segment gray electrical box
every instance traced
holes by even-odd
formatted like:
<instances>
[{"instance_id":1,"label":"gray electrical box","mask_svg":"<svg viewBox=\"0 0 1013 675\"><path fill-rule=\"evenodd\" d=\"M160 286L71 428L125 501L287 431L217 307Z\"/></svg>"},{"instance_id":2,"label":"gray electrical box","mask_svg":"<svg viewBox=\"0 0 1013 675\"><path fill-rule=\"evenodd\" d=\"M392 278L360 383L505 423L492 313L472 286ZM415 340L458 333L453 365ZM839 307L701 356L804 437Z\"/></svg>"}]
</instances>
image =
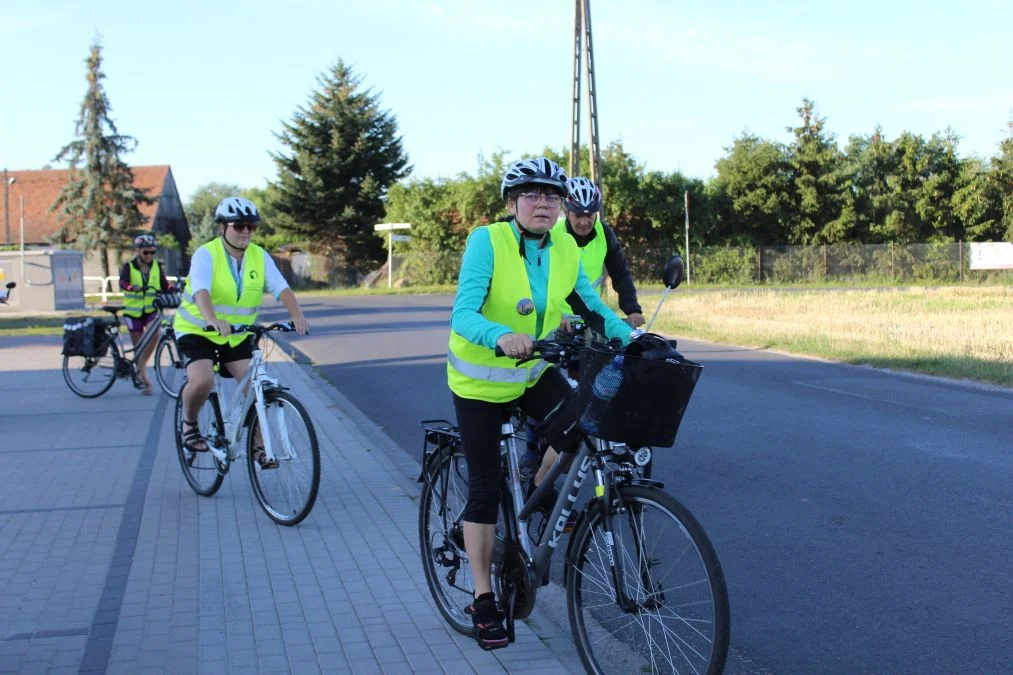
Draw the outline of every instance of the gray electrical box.
<instances>
[{"instance_id":1,"label":"gray electrical box","mask_svg":"<svg viewBox=\"0 0 1013 675\"><path fill-rule=\"evenodd\" d=\"M0 315L7 311L21 312L79 310L84 308L83 255L80 250L38 249L21 252L0 252L0 287L13 280L17 285L11 294L9 305L0 306Z\"/></svg>"}]
</instances>

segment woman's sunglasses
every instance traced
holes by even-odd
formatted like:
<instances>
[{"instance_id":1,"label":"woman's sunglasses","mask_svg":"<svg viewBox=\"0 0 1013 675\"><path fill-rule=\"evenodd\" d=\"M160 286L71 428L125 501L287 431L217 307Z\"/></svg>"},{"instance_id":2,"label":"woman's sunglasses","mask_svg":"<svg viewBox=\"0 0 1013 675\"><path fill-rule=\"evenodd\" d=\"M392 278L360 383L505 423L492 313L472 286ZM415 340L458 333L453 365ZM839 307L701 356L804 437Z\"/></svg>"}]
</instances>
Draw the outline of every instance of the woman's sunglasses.
<instances>
[{"instance_id":1,"label":"woman's sunglasses","mask_svg":"<svg viewBox=\"0 0 1013 675\"><path fill-rule=\"evenodd\" d=\"M153 255L157 252L154 250L143 250L139 253L146 256Z\"/></svg>"}]
</instances>

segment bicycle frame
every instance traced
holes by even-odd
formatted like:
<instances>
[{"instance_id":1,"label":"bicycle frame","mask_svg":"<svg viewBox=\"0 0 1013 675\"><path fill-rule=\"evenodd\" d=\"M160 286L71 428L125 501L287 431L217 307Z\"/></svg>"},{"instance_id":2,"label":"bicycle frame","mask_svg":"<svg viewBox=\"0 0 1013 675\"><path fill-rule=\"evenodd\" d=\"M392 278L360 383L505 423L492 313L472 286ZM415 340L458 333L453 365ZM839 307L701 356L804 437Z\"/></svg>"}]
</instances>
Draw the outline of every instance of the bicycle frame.
<instances>
[{"instance_id":1,"label":"bicycle frame","mask_svg":"<svg viewBox=\"0 0 1013 675\"><path fill-rule=\"evenodd\" d=\"M236 449L245 426L244 423L253 405L261 425L261 432L265 453L269 460L276 459L271 435L266 427L266 419L265 388L280 388L280 382L267 374L262 351L255 346L252 358L244 375L237 383L237 389L231 401L222 386L222 377L216 373L214 379L214 393L220 405L215 414L221 415L225 431L224 437L209 439L209 450L223 466L241 455ZM286 434L283 438L287 455L295 459L298 455ZM279 414L284 416L284 411L280 409Z\"/></svg>"},{"instance_id":2,"label":"bicycle frame","mask_svg":"<svg viewBox=\"0 0 1013 675\"><path fill-rule=\"evenodd\" d=\"M576 453L561 453L526 503L521 488L517 439L512 422L508 421L502 427L501 448L507 455L511 501L504 504L504 528L507 538L519 543L535 579L541 579L546 572L564 530L570 514L575 507L579 492L589 473L593 468L595 477L595 496L611 505L613 485L605 476L613 471L605 468L604 457L608 454L615 454L615 443L587 436ZM527 529L528 521L542 498L563 471L567 471L564 490L560 491L559 496L538 539L533 546ZM636 605L626 594L621 581L623 577L622 560L613 554L612 519L610 511L606 509L606 546L618 603L626 609ZM638 484L662 486L659 482L646 479L635 479Z\"/></svg>"},{"instance_id":3,"label":"bicycle frame","mask_svg":"<svg viewBox=\"0 0 1013 675\"><path fill-rule=\"evenodd\" d=\"M163 310L158 310L158 317L146 327L137 344L127 348L122 344L120 327L123 325L120 317L116 316L116 323L110 326L110 347L115 350L120 358L131 364L131 366L135 371L139 364L140 356L155 338L157 329L166 328ZM171 325L167 328L171 331Z\"/></svg>"}]
</instances>

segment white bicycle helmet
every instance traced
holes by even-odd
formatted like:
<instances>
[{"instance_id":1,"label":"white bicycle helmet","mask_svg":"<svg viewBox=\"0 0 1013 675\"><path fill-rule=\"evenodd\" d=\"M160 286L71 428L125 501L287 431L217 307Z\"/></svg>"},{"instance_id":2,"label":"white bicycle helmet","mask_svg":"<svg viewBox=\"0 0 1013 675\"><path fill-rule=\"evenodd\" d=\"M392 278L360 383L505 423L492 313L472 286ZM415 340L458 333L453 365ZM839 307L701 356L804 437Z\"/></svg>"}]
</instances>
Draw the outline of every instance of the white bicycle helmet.
<instances>
[{"instance_id":1,"label":"white bicycle helmet","mask_svg":"<svg viewBox=\"0 0 1013 675\"><path fill-rule=\"evenodd\" d=\"M134 240L134 244L136 248L149 247L154 247L157 245L155 236L149 234L140 234Z\"/></svg>"},{"instance_id":2,"label":"white bicycle helmet","mask_svg":"<svg viewBox=\"0 0 1013 675\"><path fill-rule=\"evenodd\" d=\"M567 184L568 190L566 205L569 210L581 213L595 213L601 210L601 193L598 187L588 178L578 176L570 179Z\"/></svg>"},{"instance_id":3,"label":"white bicycle helmet","mask_svg":"<svg viewBox=\"0 0 1013 675\"><path fill-rule=\"evenodd\" d=\"M242 222L255 223L261 220L259 213L255 205L250 201L241 197L227 197L217 205L214 216L217 223L229 223Z\"/></svg>"},{"instance_id":4,"label":"white bicycle helmet","mask_svg":"<svg viewBox=\"0 0 1013 675\"><path fill-rule=\"evenodd\" d=\"M539 157L517 161L509 167L501 183L501 197L506 198L507 192L510 188L528 184L544 184L556 189L562 196L566 196L567 176L560 166L546 157Z\"/></svg>"}]
</instances>

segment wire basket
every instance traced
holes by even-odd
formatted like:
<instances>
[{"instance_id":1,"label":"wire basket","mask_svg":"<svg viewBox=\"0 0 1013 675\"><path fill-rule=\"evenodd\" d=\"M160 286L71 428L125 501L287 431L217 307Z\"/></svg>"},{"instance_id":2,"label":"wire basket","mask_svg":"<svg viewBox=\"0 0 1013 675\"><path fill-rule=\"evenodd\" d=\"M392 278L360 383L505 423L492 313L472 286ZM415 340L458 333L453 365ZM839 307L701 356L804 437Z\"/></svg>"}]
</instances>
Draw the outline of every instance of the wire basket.
<instances>
[{"instance_id":1,"label":"wire basket","mask_svg":"<svg viewBox=\"0 0 1013 675\"><path fill-rule=\"evenodd\" d=\"M702 369L701 365L687 359L674 350L674 343L670 343L672 348L666 358L655 359L620 353L596 346L588 346L583 350L578 395L578 425L584 432L604 440L624 443L632 447L652 446L667 447L673 444L682 419Z\"/></svg>"}]
</instances>

